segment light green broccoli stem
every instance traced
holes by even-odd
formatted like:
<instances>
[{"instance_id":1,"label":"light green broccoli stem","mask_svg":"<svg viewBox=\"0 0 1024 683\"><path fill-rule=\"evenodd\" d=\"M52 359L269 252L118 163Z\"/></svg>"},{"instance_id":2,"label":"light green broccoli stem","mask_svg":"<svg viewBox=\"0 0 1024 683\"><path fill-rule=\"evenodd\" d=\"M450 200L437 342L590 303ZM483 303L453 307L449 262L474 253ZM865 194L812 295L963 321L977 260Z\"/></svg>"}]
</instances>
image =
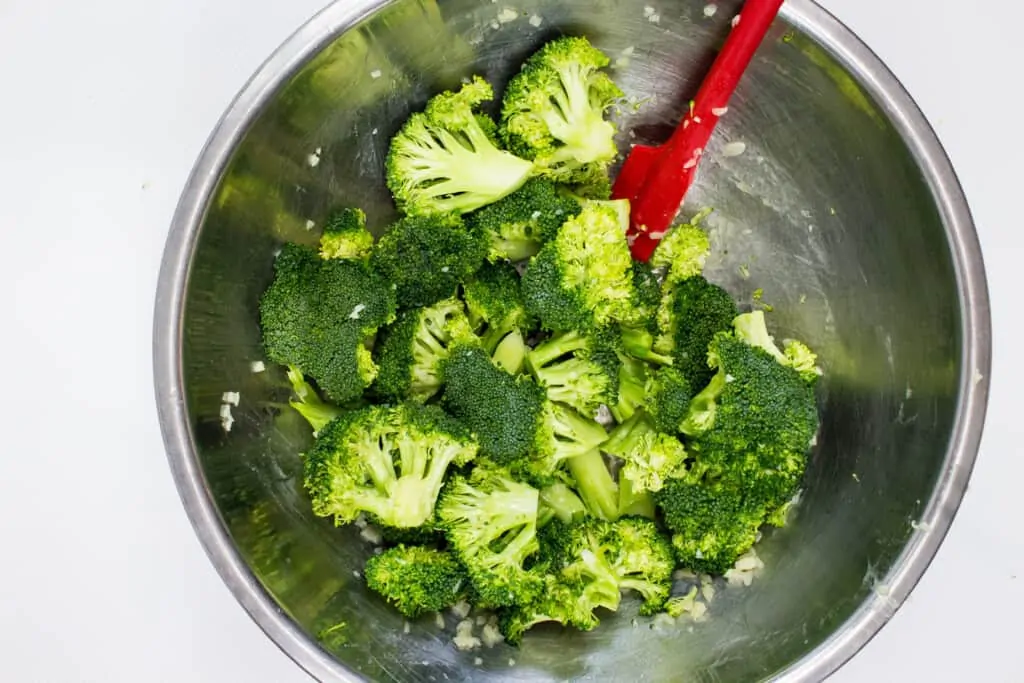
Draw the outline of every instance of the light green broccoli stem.
<instances>
[{"instance_id":1,"label":"light green broccoli stem","mask_svg":"<svg viewBox=\"0 0 1024 683\"><path fill-rule=\"evenodd\" d=\"M612 522L618 518L618 488L611 475L599 450L595 449L569 459L568 468L576 482L578 492L592 515Z\"/></svg>"},{"instance_id":2,"label":"light green broccoli stem","mask_svg":"<svg viewBox=\"0 0 1024 683\"><path fill-rule=\"evenodd\" d=\"M625 351L634 358L661 365L670 365L674 362L670 356L658 353L654 350L655 338L649 331L643 328L622 327L622 341Z\"/></svg>"},{"instance_id":3,"label":"light green broccoli stem","mask_svg":"<svg viewBox=\"0 0 1024 683\"><path fill-rule=\"evenodd\" d=\"M580 498L566 485L559 482L547 487L540 492L540 503L546 513L549 513L563 522L569 524L586 516L587 510Z\"/></svg>"},{"instance_id":4,"label":"light green broccoli stem","mask_svg":"<svg viewBox=\"0 0 1024 683\"><path fill-rule=\"evenodd\" d=\"M521 373L524 367L528 348L519 330L513 330L498 343L492 354L492 360L496 366L513 375L517 375Z\"/></svg>"},{"instance_id":5,"label":"light green broccoli stem","mask_svg":"<svg viewBox=\"0 0 1024 683\"><path fill-rule=\"evenodd\" d=\"M620 477L619 486L619 516L641 516L651 519L655 519L655 503L649 491L639 490L627 479Z\"/></svg>"},{"instance_id":6,"label":"light green broccoli stem","mask_svg":"<svg viewBox=\"0 0 1024 683\"><path fill-rule=\"evenodd\" d=\"M303 416L309 423L313 429L315 436L328 424L342 414L342 409L336 406L324 402L304 378L303 374L295 366L288 366L287 375L298 400L290 400L289 405Z\"/></svg>"}]
</instances>

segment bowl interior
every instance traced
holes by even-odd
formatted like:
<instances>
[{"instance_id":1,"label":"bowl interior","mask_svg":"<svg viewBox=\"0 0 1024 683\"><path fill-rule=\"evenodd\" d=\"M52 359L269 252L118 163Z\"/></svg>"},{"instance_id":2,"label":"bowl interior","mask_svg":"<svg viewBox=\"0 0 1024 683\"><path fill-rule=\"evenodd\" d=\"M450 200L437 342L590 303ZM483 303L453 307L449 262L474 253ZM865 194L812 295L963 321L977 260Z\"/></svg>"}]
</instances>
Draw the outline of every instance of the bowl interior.
<instances>
[{"instance_id":1,"label":"bowl interior","mask_svg":"<svg viewBox=\"0 0 1024 683\"><path fill-rule=\"evenodd\" d=\"M460 654L429 617L410 625L365 589L357 573L372 549L353 528L338 529L313 516L302 486L300 456L310 432L286 404L288 385L279 368L253 374L249 364L262 359L256 302L271 277L274 254L283 241L313 243L331 207L358 204L378 231L395 215L381 176L388 140L407 115L434 93L478 72L501 87L518 63L545 39L563 32L586 34L613 58L615 76L631 98L621 111L622 143L663 141L709 65L739 3L722 0L709 18L703 1L666 0L652 15L643 2L628 0L519 0L514 11L485 0L401 0L379 10L326 45L277 92L244 134L208 206L192 259L183 319L183 392L203 478L240 556L281 611L353 673L374 680L755 680L785 670L818 646L866 602L886 602L884 578L906 545L944 467L960 397L962 326L957 280L942 218L924 175L889 114L854 74L807 31L780 19L759 53L706 154L687 212L707 206L716 210L708 220L715 247L708 275L749 305L761 290L778 338L803 338L819 352L827 374L819 392L824 423L800 504L786 529L768 532L757 549L768 566L752 587L720 590L705 621L652 628L630 602L589 635L539 627L518 650L505 646ZM223 391L241 392L233 429L225 434L218 416ZM725 144L744 142L745 152L727 157Z\"/></svg>"}]
</instances>

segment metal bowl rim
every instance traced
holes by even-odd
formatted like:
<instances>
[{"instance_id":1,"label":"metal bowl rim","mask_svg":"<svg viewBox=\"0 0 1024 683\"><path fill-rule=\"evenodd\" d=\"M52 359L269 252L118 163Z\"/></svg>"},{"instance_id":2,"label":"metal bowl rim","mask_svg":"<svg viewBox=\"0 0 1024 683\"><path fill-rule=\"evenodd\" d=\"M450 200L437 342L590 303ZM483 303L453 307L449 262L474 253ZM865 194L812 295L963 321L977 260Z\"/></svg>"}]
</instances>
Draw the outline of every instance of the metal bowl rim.
<instances>
[{"instance_id":1,"label":"metal bowl rim","mask_svg":"<svg viewBox=\"0 0 1024 683\"><path fill-rule=\"evenodd\" d=\"M936 200L945 227L956 274L962 325L960 399L943 471L915 533L881 585L835 633L779 675L779 680L795 683L824 680L858 652L887 623L926 571L947 533L964 496L981 441L987 405L991 354L991 321L983 258L968 203L952 166L938 138L916 103L882 61L848 28L812 0L786 0L782 17L813 38L859 79L860 84L882 106L915 157ZM310 19L279 47L248 81L223 115L205 145L186 184L173 217L161 267L154 312L153 342L156 401L167 456L181 500L203 547L224 582L251 617L279 648L317 680L360 681L359 677L326 652L277 606L236 550L213 501L200 466L185 407L181 359L183 316L192 257L208 203L233 153L249 127L281 85L332 40L386 4L386 0L349 0L332 4Z\"/></svg>"}]
</instances>

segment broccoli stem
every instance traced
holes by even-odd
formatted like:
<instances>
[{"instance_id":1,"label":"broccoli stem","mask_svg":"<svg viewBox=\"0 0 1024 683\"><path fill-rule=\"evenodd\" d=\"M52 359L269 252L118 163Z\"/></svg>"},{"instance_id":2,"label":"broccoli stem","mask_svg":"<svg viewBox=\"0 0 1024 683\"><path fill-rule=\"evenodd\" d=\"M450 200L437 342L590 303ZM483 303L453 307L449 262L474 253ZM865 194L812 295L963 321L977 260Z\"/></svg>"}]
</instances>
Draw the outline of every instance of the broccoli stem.
<instances>
[{"instance_id":1,"label":"broccoli stem","mask_svg":"<svg viewBox=\"0 0 1024 683\"><path fill-rule=\"evenodd\" d=\"M559 482L547 487L540 492L540 502L543 508L542 515L553 515L563 522L569 524L581 518L587 514L587 510L580 498L566 485Z\"/></svg>"},{"instance_id":2,"label":"broccoli stem","mask_svg":"<svg viewBox=\"0 0 1024 683\"><path fill-rule=\"evenodd\" d=\"M620 516L641 516L651 519L655 519L655 507L653 499L649 492L645 490L637 491L630 480L620 476L619 487L619 507L618 511Z\"/></svg>"},{"instance_id":3,"label":"broccoli stem","mask_svg":"<svg viewBox=\"0 0 1024 683\"><path fill-rule=\"evenodd\" d=\"M588 343L587 337L576 331L572 331L553 337L538 345L528 354L527 361L531 369L535 371L547 365L561 356L580 350L586 347Z\"/></svg>"},{"instance_id":4,"label":"broccoli stem","mask_svg":"<svg viewBox=\"0 0 1024 683\"><path fill-rule=\"evenodd\" d=\"M492 354L492 360L496 366L501 368L510 374L517 375L522 371L526 360L527 346L519 330L513 330L498 343Z\"/></svg>"},{"instance_id":5,"label":"broccoli stem","mask_svg":"<svg viewBox=\"0 0 1024 683\"><path fill-rule=\"evenodd\" d=\"M618 518L618 493L616 485L599 450L595 449L568 459L568 468L575 480L581 497L591 514L602 519L613 521Z\"/></svg>"},{"instance_id":6,"label":"broccoli stem","mask_svg":"<svg viewBox=\"0 0 1024 683\"><path fill-rule=\"evenodd\" d=\"M619 375L619 396L617 404L608 408L617 422L622 423L628 420L632 417L639 406L643 405L646 399L646 369L643 363L634 359L624 358Z\"/></svg>"},{"instance_id":7,"label":"broccoli stem","mask_svg":"<svg viewBox=\"0 0 1024 683\"><path fill-rule=\"evenodd\" d=\"M621 331L623 347L627 353L637 359L661 365L670 365L674 362L670 356L657 353L653 350L655 338L647 329L639 328L623 327Z\"/></svg>"}]
</instances>

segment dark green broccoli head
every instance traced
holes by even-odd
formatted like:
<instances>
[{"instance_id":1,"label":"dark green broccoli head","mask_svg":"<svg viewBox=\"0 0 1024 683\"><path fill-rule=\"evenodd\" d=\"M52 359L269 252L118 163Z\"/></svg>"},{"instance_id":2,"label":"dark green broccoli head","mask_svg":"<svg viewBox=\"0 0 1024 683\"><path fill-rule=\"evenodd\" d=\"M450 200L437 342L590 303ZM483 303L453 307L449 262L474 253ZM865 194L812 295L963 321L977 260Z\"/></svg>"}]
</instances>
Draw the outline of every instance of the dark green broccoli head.
<instances>
[{"instance_id":1,"label":"dark green broccoli head","mask_svg":"<svg viewBox=\"0 0 1024 683\"><path fill-rule=\"evenodd\" d=\"M631 265L634 290L633 307L638 311L636 315L639 325L654 335L658 331L657 315L661 300L661 285L650 264L642 261L634 261Z\"/></svg>"},{"instance_id":2,"label":"dark green broccoli head","mask_svg":"<svg viewBox=\"0 0 1024 683\"><path fill-rule=\"evenodd\" d=\"M543 390L526 377L515 378L505 371L495 366L482 348L462 347L453 352L444 365L444 387L443 406L470 428L479 442L482 456L502 465L511 465L533 449L544 417L545 401Z\"/></svg>"},{"instance_id":3,"label":"dark green broccoli head","mask_svg":"<svg viewBox=\"0 0 1024 683\"><path fill-rule=\"evenodd\" d=\"M729 330L738 312L736 305L727 291L699 276L684 280L674 285L666 285L658 316L660 334L654 348L658 352L672 357L674 366L695 388L702 387L709 381L713 373L708 364L708 347L716 333Z\"/></svg>"},{"instance_id":4,"label":"dark green broccoli head","mask_svg":"<svg viewBox=\"0 0 1024 683\"><path fill-rule=\"evenodd\" d=\"M606 56L581 37L563 37L551 41L529 58L507 87L502 105L502 133L511 150L524 158L533 160L551 178L569 184L589 184L596 172L606 169L619 153L614 140L616 127L604 118L605 113L623 94L602 69L610 63Z\"/></svg>"},{"instance_id":5,"label":"dark green broccoli head","mask_svg":"<svg viewBox=\"0 0 1024 683\"><path fill-rule=\"evenodd\" d=\"M399 545L369 559L366 564L364 574L368 587L382 596L405 616L415 618L426 612L441 611L454 605L464 594L468 581L465 571L453 555L447 552L425 547Z\"/></svg>"},{"instance_id":6,"label":"dark green broccoli head","mask_svg":"<svg viewBox=\"0 0 1024 683\"><path fill-rule=\"evenodd\" d=\"M547 393L549 400L566 404L586 415L594 415L601 405L614 405L617 400L619 374L621 362L617 349L619 338L613 329L596 329L584 333L575 331L558 334L544 341L527 354L527 366Z\"/></svg>"},{"instance_id":7,"label":"dark green broccoli head","mask_svg":"<svg viewBox=\"0 0 1024 683\"><path fill-rule=\"evenodd\" d=\"M681 425L688 412L693 395L693 389L688 379L676 368L668 366L659 368L650 375L646 387L646 411L653 423L654 428L664 433L673 434L679 431Z\"/></svg>"},{"instance_id":8,"label":"dark green broccoli head","mask_svg":"<svg viewBox=\"0 0 1024 683\"><path fill-rule=\"evenodd\" d=\"M296 368L313 379L331 401L342 403L358 398L375 377L377 371L367 347L380 327L392 321L395 315L395 294L380 277L358 261L320 259L315 249L286 243L275 263L275 278L260 300L260 314L264 346L271 361Z\"/></svg>"},{"instance_id":9,"label":"dark green broccoli head","mask_svg":"<svg viewBox=\"0 0 1024 683\"><path fill-rule=\"evenodd\" d=\"M492 353L504 337L514 330L526 335L533 329L533 321L526 311L521 292L519 274L509 263L484 264L484 266L463 286L463 295L466 302L472 327L480 335L484 349Z\"/></svg>"},{"instance_id":10,"label":"dark green broccoli head","mask_svg":"<svg viewBox=\"0 0 1024 683\"><path fill-rule=\"evenodd\" d=\"M392 325L384 329L381 340L374 351L379 370L374 387L378 394L388 399L399 401L406 399L423 402L432 397L442 386L442 366L454 347L477 344L462 301L452 297L429 307L403 311Z\"/></svg>"},{"instance_id":11,"label":"dark green broccoli head","mask_svg":"<svg viewBox=\"0 0 1024 683\"><path fill-rule=\"evenodd\" d=\"M695 571L721 575L732 568L738 558L753 546L764 517L763 510L750 506L741 493L727 484L692 481L690 477L669 479L666 485L656 496L656 501L664 516L665 525L672 533L672 545L676 558L681 565Z\"/></svg>"},{"instance_id":12,"label":"dark green broccoli head","mask_svg":"<svg viewBox=\"0 0 1024 683\"><path fill-rule=\"evenodd\" d=\"M514 479L506 469L479 464L469 477L455 475L449 482L438 504L438 520L454 550L469 574L477 604L489 608L529 603L544 587L540 577L527 571L526 564L538 549L537 524L539 491Z\"/></svg>"},{"instance_id":13,"label":"dark green broccoli head","mask_svg":"<svg viewBox=\"0 0 1024 683\"><path fill-rule=\"evenodd\" d=\"M588 202L580 214L565 223L552 241L548 242L530 262L522 278L523 294L527 309L539 320L544 328L553 331L583 330L635 319L636 314L632 306L634 295L632 276L632 259L625 236L629 211L628 201Z\"/></svg>"},{"instance_id":14,"label":"dark green broccoli head","mask_svg":"<svg viewBox=\"0 0 1024 683\"><path fill-rule=\"evenodd\" d=\"M549 179L535 178L526 182L520 190L465 217L468 228L486 236L490 246L489 259L493 261L522 261L536 254L544 243L552 239L565 221L580 213L581 207L577 200L560 192Z\"/></svg>"},{"instance_id":15,"label":"dark green broccoli head","mask_svg":"<svg viewBox=\"0 0 1024 683\"><path fill-rule=\"evenodd\" d=\"M334 212L329 218L324 228L320 241L320 256L325 259L362 259L369 255L373 247L374 239L371 233L366 229L366 214L359 208L346 208Z\"/></svg>"},{"instance_id":16,"label":"dark green broccoli head","mask_svg":"<svg viewBox=\"0 0 1024 683\"><path fill-rule=\"evenodd\" d=\"M439 408L409 403L394 407L375 406L348 412L324 427L310 451L305 454L305 481L316 515L333 518L339 524L352 522L362 513L370 514L386 525L400 528L419 527L433 517L435 505L449 467L465 465L476 457L477 447L468 431Z\"/></svg>"},{"instance_id":17,"label":"dark green broccoli head","mask_svg":"<svg viewBox=\"0 0 1024 683\"><path fill-rule=\"evenodd\" d=\"M514 646L520 645L526 632L533 627L542 623L551 622L574 627L583 631L592 630L599 625L598 619L581 604L584 586L579 582L566 580L560 574L547 572L546 568L539 567L530 571L541 579L543 588L535 598L524 604L502 609L499 613L499 627L507 643Z\"/></svg>"},{"instance_id":18,"label":"dark green broccoli head","mask_svg":"<svg viewBox=\"0 0 1024 683\"><path fill-rule=\"evenodd\" d=\"M370 259L371 264L384 280L394 288L400 308L426 306L455 295L457 288L479 269L485 258L487 246L483 240L466 230L460 219L451 215L405 217L394 224L376 245Z\"/></svg>"},{"instance_id":19,"label":"dark green broccoli head","mask_svg":"<svg viewBox=\"0 0 1024 683\"><path fill-rule=\"evenodd\" d=\"M587 615L596 622L593 612L600 607L614 611L618 608L621 599L619 581L614 565L621 552L621 540L615 532L612 524L600 519L589 518L568 525L555 519L540 531L540 563L559 575L561 581L576 588L578 595L576 613ZM577 619L584 622L590 619Z\"/></svg>"},{"instance_id":20,"label":"dark green broccoli head","mask_svg":"<svg viewBox=\"0 0 1024 683\"><path fill-rule=\"evenodd\" d=\"M476 77L458 92L445 92L429 100L424 112L413 114L392 140L386 167L387 183L400 209L411 215L465 213L497 201L518 189L535 173L534 164L500 149L495 142L495 123L477 111L478 106L494 98L491 86L481 78Z\"/></svg>"}]
</instances>

